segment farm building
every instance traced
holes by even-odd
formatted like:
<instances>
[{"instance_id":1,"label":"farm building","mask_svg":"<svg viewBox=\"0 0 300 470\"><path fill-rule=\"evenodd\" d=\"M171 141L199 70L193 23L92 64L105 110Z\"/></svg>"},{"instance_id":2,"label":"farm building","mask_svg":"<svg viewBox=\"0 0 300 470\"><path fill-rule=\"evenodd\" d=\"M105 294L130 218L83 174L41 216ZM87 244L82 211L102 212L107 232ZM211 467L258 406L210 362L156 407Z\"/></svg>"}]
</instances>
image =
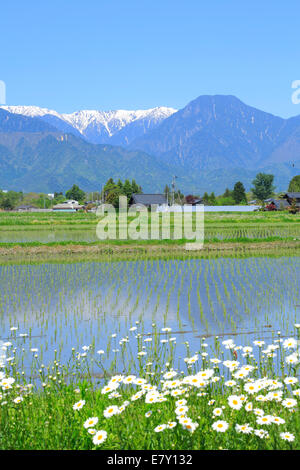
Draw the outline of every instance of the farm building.
<instances>
[{"instance_id":1,"label":"farm building","mask_svg":"<svg viewBox=\"0 0 300 470\"><path fill-rule=\"evenodd\" d=\"M272 211L273 209L274 211L279 210L284 210L291 206L290 205L288 201L284 199L280 199L278 200L274 199L270 199L267 201L266 210Z\"/></svg>"},{"instance_id":2,"label":"farm building","mask_svg":"<svg viewBox=\"0 0 300 470\"><path fill-rule=\"evenodd\" d=\"M53 211L73 212L75 212L83 208L84 207L78 204L79 203L74 204L67 202L68 203L63 203L53 206Z\"/></svg>"},{"instance_id":3,"label":"farm building","mask_svg":"<svg viewBox=\"0 0 300 470\"><path fill-rule=\"evenodd\" d=\"M300 207L300 192L288 192L282 197L289 203L287 204L292 205L294 199L296 201L296 205L299 209Z\"/></svg>"},{"instance_id":4,"label":"farm building","mask_svg":"<svg viewBox=\"0 0 300 470\"><path fill-rule=\"evenodd\" d=\"M24 212L32 211L37 208L33 207L35 206L29 205L19 205L21 206L17 206L15 210L19 212L21 212L26 211Z\"/></svg>"},{"instance_id":5,"label":"farm building","mask_svg":"<svg viewBox=\"0 0 300 470\"><path fill-rule=\"evenodd\" d=\"M187 204L192 204L190 205L194 206L198 205L203 204L203 199L192 195L187 195L185 198L186 205Z\"/></svg>"},{"instance_id":6,"label":"farm building","mask_svg":"<svg viewBox=\"0 0 300 470\"><path fill-rule=\"evenodd\" d=\"M168 205L167 200L164 194L136 194L134 193L131 198L129 204L132 205L132 204L143 205L149 208L153 205L160 206L166 206Z\"/></svg>"}]
</instances>

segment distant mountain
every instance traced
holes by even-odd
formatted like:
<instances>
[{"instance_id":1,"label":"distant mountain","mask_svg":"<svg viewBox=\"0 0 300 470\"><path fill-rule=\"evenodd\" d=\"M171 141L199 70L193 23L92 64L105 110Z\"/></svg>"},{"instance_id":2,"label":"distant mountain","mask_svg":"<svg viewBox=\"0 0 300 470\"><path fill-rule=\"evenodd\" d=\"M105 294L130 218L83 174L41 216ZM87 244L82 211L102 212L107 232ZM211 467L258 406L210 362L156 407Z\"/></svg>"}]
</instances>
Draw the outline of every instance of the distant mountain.
<instances>
[{"instance_id":1,"label":"distant mountain","mask_svg":"<svg viewBox=\"0 0 300 470\"><path fill-rule=\"evenodd\" d=\"M169 178L169 170L162 165L156 158L139 151L127 150L121 147L106 145L99 145L88 143L83 139L67 133L62 133L52 126L36 118L12 114L0 108L0 188L18 190L43 192L64 191L76 183L86 190L100 190L102 185L111 177L118 179L128 178L143 182L143 187L147 190L161 191L161 188Z\"/></svg>"},{"instance_id":2,"label":"distant mountain","mask_svg":"<svg viewBox=\"0 0 300 470\"><path fill-rule=\"evenodd\" d=\"M186 174L195 176L202 180L203 176L211 183L211 176L219 170L238 170L241 180L244 174L245 184L249 189L251 180L245 173L251 175L255 172L262 171L268 171L275 175L277 189L284 189L292 176L300 173L300 116L288 119L284 119L248 106L234 96L215 95L217 96L201 96L191 102L185 107L164 120L157 128L131 142L128 148L141 150L160 158L161 163L179 166L179 175ZM225 183L225 172L216 188L223 188L230 185Z\"/></svg>"},{"instance_id":3,"label":"distant mountain","mask_svg":"<svg viewBox=\"0 0 300 470\"><path fill-rule=\"evenodd\" d=\"M39 118L33 119L30 117L18 115L13 115L12 113L0 108L0 131L3 132L27 132L31 133L42 132L57 132L57 129L49 124L42 122Z\"/></svg>"},{"instance_id":4,"label":"distant mountain","mask_svg":"<svg viewBox=\"0 0 300 470\"><path fill-rule=\"evenodd\" d=\"M291 178L300 172L300 116L284 119L248 106L233 96L201 96L179 111L168 108L156 108L144 111L82 111L68 115L36 107L7 107L0 109L0 188L45 191L65 190L70 184L77 183L87 190L99 189L108 177L135 178L145 191L160 192L166 184L170 184L173 175L178 176L177 185L185 193L203 194L204 190L219 194L239 180L243 182L248 191L257 172L263 171L274 174L276 189L280 191L286 189ZM86 140L109 142L104 144L91 143Z\"/></svg>"},{"instance_id":5,"label":"distant mountain","mask_svg":"<svg viewBox=\"0 0 300 470\"><path fill-rule=\"evenodd\" d=\"M71 133L77 136L81 136L91 143L101 144L108 143L114 145L121 145L126 146L133 140L158 126L162 121L177 111L173 108L159 107L146 110L138 110L134 111L122 110L110 111L84 110L68 114L60 114L55 111L34 106L2 106L3 109L12 113L30 117L40 118L42 121L54 126L60 131Z\"/></svg>"},{"instance_id":6,"label":"distant mountain","mask_svg":"<svg viewBox=\"0 0 300 470\"><path fill-rule=\"evenodd\" d=\"M152 131L136 139L130 144L130 148L140 149L154 155L159 156L163 162L176 162L183 167L200 170L213 170L226 167L241 167L252 169L258 166L264 165L266 159L270 157L273 151L291 134L286 131L288 126L292 130L293 125L288 125L288 121L248 106L233 96L216 96L202 96L191 102L184 108L166 119L162 124ZM300 124L299 119L295 126Z\"/></svg>"}]
</instances>

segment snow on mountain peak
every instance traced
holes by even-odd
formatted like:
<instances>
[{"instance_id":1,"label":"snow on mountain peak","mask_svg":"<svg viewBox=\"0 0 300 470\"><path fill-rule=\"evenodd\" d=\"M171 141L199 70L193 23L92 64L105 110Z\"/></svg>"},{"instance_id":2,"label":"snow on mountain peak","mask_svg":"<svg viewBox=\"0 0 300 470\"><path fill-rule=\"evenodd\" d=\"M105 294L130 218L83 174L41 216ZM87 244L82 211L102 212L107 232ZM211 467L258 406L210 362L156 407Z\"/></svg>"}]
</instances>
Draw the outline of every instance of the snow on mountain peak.
<instances>
[{"instance_id":1,"label":"snow on mountain peak","mask_svg":"<svg viewBox=\"0 0 300 470\"><path fill-rule=\"evenodd\" d=\"M50 114L60 118L60 115L56 111L50 110L46 108L42 108L35 106L12 106L4 105L0 107L1 108L11 113L25 115L23 116L34 117L41 117L45 115Z\"/></svg>"},{"instance_id":2,"label":"snow on mountain peak","mask_svg":"<svg viewBox=\"0 0 300 470\"><path fill-rule=\"evenodd\" d=\"M104 127L109 135L112 136L124 127L134 121L144 119L154 120L155 122L161 121L177 111L172 108L160 107L144 110L113 110L108 111L88 110L83 110L70 114L62 114L63 119L69 123L83 134L86 129L90 126L94 128L99 128Z\"/></svg>"},{"instance_id":3,"label":"snow on mountain peak","mask_svg":"<svg viewBox=\"0 0 300 470\"><path fill-rule=\"evenodd\" d=\"M59 113L54 110L32 106L0 106L4 109L9 112L31 117L43 117L47 115L51 115L66 122L81 133L85 138L93 129L93 133L98 132L107 134L107 137L111 137L116 133L132 122L140 120L144 120L158 124L178 110L166 107L159 107L143 110L112 110L108 111L94 110L82 110L71 113Z\"/></svg>"}]
</instances>

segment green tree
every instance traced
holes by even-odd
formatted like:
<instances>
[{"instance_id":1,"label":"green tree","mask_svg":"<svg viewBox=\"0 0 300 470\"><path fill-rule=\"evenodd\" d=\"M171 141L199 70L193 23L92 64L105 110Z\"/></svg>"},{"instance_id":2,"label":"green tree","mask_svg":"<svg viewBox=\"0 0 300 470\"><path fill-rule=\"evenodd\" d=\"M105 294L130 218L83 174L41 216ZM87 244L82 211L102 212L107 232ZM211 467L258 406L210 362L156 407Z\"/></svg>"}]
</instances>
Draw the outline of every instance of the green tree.
<instances>
[{"instance_id":1,"label":"green tree","mask_svg":"<svg viewBox=\"0 0 300 470\"><path fill-rule=\"evenodd\" d=\"M274 177L274 175L262 173L257 173L256 178L252 181L253 187L251 190L254 196L255 197L264 204L264 200L270 197L273 193L275 189L273 185Z\"/></svg>"},{"instance_id":2,"label":"green tree","mask_svg":"<svg viewBox=\"0 0 300 470\"><path fill-rule=\"evenodd\" d=\"M296 198L292 199L292 203L290 207L288 209L290 213L295 214L298 212L299 212L299 210L296 204L296 199L294 199Z\"/></svg>"},{"instance_id":3,"label":"green tree","mask_svg":"<svg viewBox=\"0 0 300 470\"><path fill-rule=\"evenodd\" d=\"M121 193L123 190L123 184L121 180L119 179L117 183L117 187L118 187Z\"/></svg>"},{"instance_id":4,"label":"green tree","mask_svg":"<svg viewBox=\"0 0 300 470\"><path fill-rule=\"evenodd\" d=\"M123 184L120 178L116 184L113 179L114 178L109 178L109 179L104 186L103 191L103 195L106 203L109 203L118 208L119 196L123 195L127 197L128 203L131 198L133 193L142 193L142 188L133 179L131 183L127 178Z\"/></svg>"},{"instance_id":5,"label":"green tree","mask_svg":"<svg viewBox=\"0 0 300 470\"><path fill-rule=\"evenodd\" d=\"M221 196L217 198L217 204L221 206L234 205L235 205L235 201L232 196L224 197L225 196Z\"/></svg>"},{"instance_id":6,"label":"green tree","mask_svg":"<svg viewBox=\"0 0 300 470\"><path fill-rule=\"evenodd\" d=\"M289 184L288 191L291 192L300 192L300 175L297 175L293 177Z\"/></svg>"},{"instance_id":7,"label":"green tree","mask_svg":"<svg viewBox=\"0 0 300 470\"><path fill-rule=\"evenodd\" d=\"M12 210L19 204L23 197L23 193L19 192L11 191L6 192L8 193L3 193L1 190L0 195L0 208L1 208L5 210Z\"/></svg>"},{"instance_id":8,"label":"green tree","mask_svg":"<svg viewBox=\"0 0 300 470\"><path fill-rule=\"evenodd\" d=\"M56 195L55 194L53 201L52 199L52 204L54 205L63 203L66 199L66 197L61 193L55 193Z\"/></svg>"},{"instance_id":9,"label":"green tree","mask_svg":"<svg viewBox=\"0 0 300 470\"><path fill-rule=\"evenodd\" d=\"M120 191L116 188L117 189L113 189L107 194L105 202L112 205L116 208L120 207L119 206L119 196L121 195Z\"/></svg>"},{"instance_id":10,"label":"green tree","mask_svg":"<svg viewBox=\"0 0 300 470\"><path fill-rule=\"evenodd\" d=\"M74 184L71 189L66 192L66 198L69 199L73 199L79 202L82 202L85 198L85 192L78 187L78 186Z\"/></svg>"},{"instance_id":11,"label":"green tree","mask_svg":"<svg viewBox=\"0 0 300 470\"><path fill-rule=\"evenodd\" d=\"M203 200L204 204L208 204L209 202L209 196L207 192L205 192L203 196Z\"/></svg>"},{"instance_id":12,"label":"green tree","mask_svg":"<svg viewBox=\"0 0 300 470\"><path fill-rule=\"evenodd\" d=\"M232 195L234 200L236 204L244 203L248 202L247 201L245 190L243 183L239 182L237 182L234 186L233 192Z\"/></svg>"},{"instance_id":13,"label":"green tree","mask_svg":"<svg viewBox=\"0 0 300 470\"><path fill-rule=\"evenodd\" d=\"M49 197L44 194L40 194L38 199L35 202L35 203L38 207L44 209L42 208L47 208L47 209L51 207L52 203L52 202L49 198Z\"/></svg>"},{"instance_id":14,"label":"green tree","mask_svg":"<svg viewBox=\"0 0 300 470\"><path fill-rule=\"evenodd\" d=\"M132 193L139 194L143 193L142 192L142 190L141 186L138 185L134 179L133 179L131 183L132 191Z\"/></svg>"},{"instance_id":15,"label":"green tree","mask_svg":"<svg viewBox=\"0 0 300 470\"><path fill-rule=\"evenodd\" d=\"M126 179L123 186L123 192L122 194L126 195L128 201L129 201L131 197L133 192L132 190L132 186L129 180L127 179Z\"/></svg>"},{"instance_id":16,"label":"green tree","mask_svg":"<svg viewBox=\"0 0 300 470\"><path fill-rule=\"evenodd\" d=\"M209 197L209 202L211 205L215 205L217 201L216 202L216 197L214 193L213 191Z\"/></svg>"},{"instance_id":17,"label":"green tree","mask_svg":"<svg viewBox=\"0 0 300 470\"><path fill-rule=\"evenodd\" d=\"M224 198L228 198L233 196L233 191L232 191L227 188L226 189L223 195Z\"/></svg>"}]
</instances>

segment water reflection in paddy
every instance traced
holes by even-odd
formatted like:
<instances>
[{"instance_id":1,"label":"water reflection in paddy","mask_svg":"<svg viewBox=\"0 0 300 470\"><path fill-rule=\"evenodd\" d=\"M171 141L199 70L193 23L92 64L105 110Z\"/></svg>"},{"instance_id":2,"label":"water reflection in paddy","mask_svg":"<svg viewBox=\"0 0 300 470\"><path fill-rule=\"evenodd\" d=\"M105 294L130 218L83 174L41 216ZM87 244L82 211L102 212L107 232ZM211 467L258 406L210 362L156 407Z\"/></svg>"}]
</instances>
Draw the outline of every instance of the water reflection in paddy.
<instances>
[{"instance_id":1,"label":"water reflection in paddy","mask_svg":"<svg viewBox=\"0 0 300 470\"><path fill-rule=\"evenodd\" d=\"M54 349L57 349L63 361L69 358L72 346L79 351L85 345L94 345L96 349L103 349L108 364L121 348L119 340L130 334L129 329L139 321L139 331L145 336L151 332L153 322L160 328L167 326L172 328L172 335L177 338L177 356L185 356L186 349L183 343L188 340L192 351L198 351L201 335L208 336L207 343L211 336L225 334L227 338L238 333L238 344L249 344L256 339L269 338L280 329L283 335L291 332L294 322L299 321L299 297L300 257L282 257L276 258L254 257L246 259L157 260L110 262L90 262L63 264L19 265L0 266L0 314L1 338L9 337L11 326L18 326L17 337L21 333L29 333L31 337L16 339L24 343L25 355L25 366L29 366L33 356L29 349L38 347L40 359L45 363L54 358ZM171 337L163 332L161 337ZM110 337L115 332L117 337Z\"/></svg>"}]
</instances>

